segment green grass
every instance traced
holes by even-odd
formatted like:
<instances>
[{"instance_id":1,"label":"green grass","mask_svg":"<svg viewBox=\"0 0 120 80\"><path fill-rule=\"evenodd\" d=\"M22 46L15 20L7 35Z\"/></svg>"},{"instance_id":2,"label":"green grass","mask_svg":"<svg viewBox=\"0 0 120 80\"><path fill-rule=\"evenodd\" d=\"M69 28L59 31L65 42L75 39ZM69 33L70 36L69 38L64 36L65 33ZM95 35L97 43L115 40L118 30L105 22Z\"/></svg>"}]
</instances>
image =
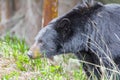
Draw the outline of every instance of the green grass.
<instances>
[{"instance_id":1,"label":"green grass","mask_svg":"<svg viewBox=\"0 0 120 80\"><path fill-rule=\"evenodd\" d=\"M28 50L29 49L27 45L24 40L20 40L19 38L15 37L11 37L8 35L6 36L5 37L5 38L0 40L0 52L4 53L3 56L4 58L11 59L13 60L16 66L16 71L13 71L8 74L3 75L1 79L4 80L10 80L8 79L14 80L12 79L18 80L21 75L22 72L26 73L28 72L37 73L35 72L39 73L38 75L34 77L30 76L30 78L28 77L29 80L86 80L86 78L82 71L81 66L79 71L74 71L71 73L65 71L63 67L64 66L58 65L54 65L50 64L48 60L45 58L41 59L37 59L33 60L29 59L27 55L26 54L26 53Z\"/></svg>"},{"instance_id":2,"label":"green grass","mask_svg":"<svg viewBox=\"0 0 120 80\"><path fill-rule=\"evenodd\" d=\"M21 74L18 72L12 71L14 72L12 72L8 75L4 75L2 78L2 80L8 80L13 77L15 76L16 78L15 79L17 80L19 75Z\"/></svg>"}]
</instances>

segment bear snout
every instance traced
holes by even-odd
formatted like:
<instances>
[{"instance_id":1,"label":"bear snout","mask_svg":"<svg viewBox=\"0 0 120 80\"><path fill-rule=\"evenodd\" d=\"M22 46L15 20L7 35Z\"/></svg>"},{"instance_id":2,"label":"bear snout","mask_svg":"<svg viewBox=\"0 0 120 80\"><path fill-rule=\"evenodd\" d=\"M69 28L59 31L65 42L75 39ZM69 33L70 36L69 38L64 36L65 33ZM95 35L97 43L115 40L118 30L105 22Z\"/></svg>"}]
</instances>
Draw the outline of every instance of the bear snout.
<instances>
[{"instance_id":1,"label":"bear snout","mask_svg":"<svg viewBox=\"0 0 120 80\"><path fill-rule=\"evenodd\" d=\"M32 51L28 51L27 56L28 54L29 58L33 58L33 57L32 53L33 55Z\"/></svg>"},{"instance_id":2,"label":"bear snout","mask_svg":"<svg viewBox=\"0 0 120 80\"><path fill-rule=\"evenodd\" d=\"M42 57L42 53L41 55L39 47L37 43L34 43L30 48L28 52L27 51L27 56L28 54L29 58L34 59Z\"/></svg>"},{"instance_id":3,"label":"bear snout","mask_svg":"<svg viewBox=\"0 0 120 80\"><path fill-rule=\"evenodd\" d=\"M43 57L42 54L36 51L30 51L30 49L27 53L28 57L32 59L34 59L38 58Z\"/></svg>"}]
</instances>

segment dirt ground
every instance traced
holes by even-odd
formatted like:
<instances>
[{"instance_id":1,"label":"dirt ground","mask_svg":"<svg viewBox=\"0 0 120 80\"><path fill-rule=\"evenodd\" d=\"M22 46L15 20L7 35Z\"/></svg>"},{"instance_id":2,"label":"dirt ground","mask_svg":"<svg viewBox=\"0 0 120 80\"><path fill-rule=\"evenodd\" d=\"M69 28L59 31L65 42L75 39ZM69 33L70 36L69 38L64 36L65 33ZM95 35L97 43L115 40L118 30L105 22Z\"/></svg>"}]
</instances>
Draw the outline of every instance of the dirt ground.
<instances>
[{"instance_id":1,"label":"dirt ground","mask_svg":"<svg viewBox=\"0 0 120 80\"><path fill-rule=\"evenodd\" d=\"M31 78L35 78L35 77L40 75L40 73L38 72L24 72L17 69L16 66L14 59L12 59L0 57L0 80L6 75L8 75L12 72L16 72L20 73L19 77L17 79L20 80L30 80ZM17 77L12 77L12 78L8 80L16 80L16 78Z\"/></svg>"},{"instance_id":2,"label":"dirt ground","mask_svg":"<svg viewBox=\"0 0 120 80\"><path fill-rule=\"evenodd\" d=\"M6 58L1 55L0 56L0 80L2 80L3 78L7 78L4 76L8 75L7 76L9 75L10 76L12 72L16 72L20 74L17 76L16 75L11 77L7 79L4 79L5 80L30 80L34 78L36 80L37 80L38 76L39 78L41 74L38 70L38 72L33 71L35 72L28 71L26 72L27 71L22 71L18 69L16 65L15 60L14 58ZM52 63L51 61L50 64L57 65L61 64L61 62L63 67L64 65L64 70L68 72L70 73L68 74L72 74L68 71L71 71L77 69L79 70L79 65L80 67L79 61L75 59L69 59L67 64L64 63L62 55L61 57L55 57L55 59Z\"/></svg>"}]
</instances>

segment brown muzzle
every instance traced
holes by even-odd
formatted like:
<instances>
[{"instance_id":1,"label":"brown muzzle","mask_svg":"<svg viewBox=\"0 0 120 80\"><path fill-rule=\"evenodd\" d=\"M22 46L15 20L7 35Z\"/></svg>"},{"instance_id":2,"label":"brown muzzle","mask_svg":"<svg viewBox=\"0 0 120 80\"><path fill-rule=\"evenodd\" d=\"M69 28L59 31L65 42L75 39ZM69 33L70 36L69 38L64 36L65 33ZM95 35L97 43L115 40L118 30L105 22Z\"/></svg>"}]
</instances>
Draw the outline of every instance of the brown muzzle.
<instances>
[{"instance_id":1,"label":"brown muzzle","mask_svg":"<svg viewBox=\"0 0 120 80\"><path fill-rule=\"evenodd\" d=\"M35 59L43 56L42 55L40 52L40 51L39 47L37 43L36 43L33 45L32 46L28 52L27 54L30 58Z\"/></svg>"}]
</instances>

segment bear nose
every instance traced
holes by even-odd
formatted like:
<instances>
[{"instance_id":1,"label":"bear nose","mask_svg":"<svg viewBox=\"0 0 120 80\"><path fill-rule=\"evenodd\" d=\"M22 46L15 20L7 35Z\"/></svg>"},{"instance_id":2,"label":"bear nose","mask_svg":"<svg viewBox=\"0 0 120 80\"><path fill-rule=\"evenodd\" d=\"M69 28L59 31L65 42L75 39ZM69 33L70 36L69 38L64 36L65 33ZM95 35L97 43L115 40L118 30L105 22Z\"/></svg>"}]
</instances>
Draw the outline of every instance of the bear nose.
<instances>
[{"instance_id":1,"label":"bear nose","mask_svg":"<svg viewBox=\"0 0 120 80\"><path fill-rule=\"evenodd\" d=\"M29 58L33 58L32 53L32 51L28 51L27 56L28 54Z\"/></svg>"}]
</instances>

